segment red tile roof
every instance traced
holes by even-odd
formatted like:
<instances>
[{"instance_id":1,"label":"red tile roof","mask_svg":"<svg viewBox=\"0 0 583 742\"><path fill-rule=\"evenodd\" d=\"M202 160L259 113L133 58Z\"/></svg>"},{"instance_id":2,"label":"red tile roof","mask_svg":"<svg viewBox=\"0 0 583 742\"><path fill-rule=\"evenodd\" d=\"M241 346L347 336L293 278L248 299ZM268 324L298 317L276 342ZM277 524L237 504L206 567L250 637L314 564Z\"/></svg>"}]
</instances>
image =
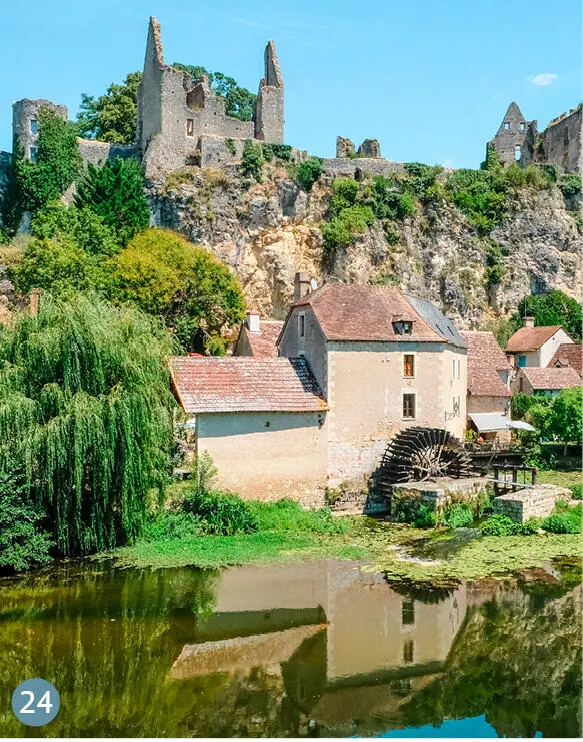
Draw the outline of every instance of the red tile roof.
<instances>
[{"instance_id":1,"label":"red tile roof","mask_svg":"<svg viewBox=\"0 0 583 742\"><path fill-rule=\"evenodd\" d=\"M271 412L298 412L321 411L329 409L317 383L304 359L238 357L204 358L188 357L172 357L169 361L171 376L176 394L185 412L190 414L201 413L246 412L262 411Z\"/></svg>"},{"instance_id":2,"label":"red tile roof","mask_svg":"<svg viewBox=\"0 0 583 742\"><path fill-rule=\"evenodd\" d=\"M511 368L504 353L491 332L473 331L460 331L467 346L468 362L468 390L471 395L484 396L509 397L511 393L498 374L498 370L510 372Z\"/></svg>"},{"instance_id":3,"label":"red tile roof","mask_svg":"<svg viewBox=\"0 0 583 742\"><path fill-rule=\"evenodd\" d=\"M258 333L251 332L245 323L242 324L240 333L245 336L251 349L251 353L253 357L259 358L278 357L278 351L276 343L284 323L281 321L260 321L260 329Z\"/></svg>"},{"instance_id":4,"label":"red tile roof","mask_svg":"<svg viewBox=\"0 0 583 742\"><path fill-rule=\"evenodd\" d=\"M534 390L559 390L581 386L581 378L577 372L571 367L559 368L554 368L522 367L520 370L528 380Z\"/></svg>"},{"instance_id":5,"label":"red tile roof","mask_svg":"<svg viewBox=\"0 0 583 742\"><path fill-rule=\"evenodd\" d=\"M562 343L559 347L548 365L550 367L566 367L568 366L574 369L581 375L583 366L583 345L580 343Z\"/></svg>"},{"instance_id":6,"label":"red tile roof","mask_svg":"<svg viewBox=\"0 0 583 742\"><path fill-rule=\"evenodd\" d=\"M407 297L398 289L392 287L348 284L327 284L294 303L294 307L310 305L327 340L400 341L410 339L415 341L452 342L461 341L453 324L430 303ZM413 336L404 336L396 333L392 324L396 321L409 321L413 323Z\"/></svg>"},{"instance_id":7,"label":"red tile roof","mask_svg":"<svg viewBox=\"0 0 583 742\"><path fill-rule=\"evenodd\" d=\"M523 327L516 331L508 340L506 347L506 352L521 352L536 351L559 330L564 328L557 326Z\"/></svg>"}]
</instances>

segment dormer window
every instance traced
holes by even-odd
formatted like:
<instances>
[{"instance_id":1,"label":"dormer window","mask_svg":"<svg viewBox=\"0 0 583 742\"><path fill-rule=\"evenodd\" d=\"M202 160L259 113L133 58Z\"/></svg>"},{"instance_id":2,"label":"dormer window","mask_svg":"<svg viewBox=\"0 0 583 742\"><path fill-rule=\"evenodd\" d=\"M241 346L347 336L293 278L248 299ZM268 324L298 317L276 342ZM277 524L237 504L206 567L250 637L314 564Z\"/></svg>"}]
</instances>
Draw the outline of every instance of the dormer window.
<instances>
[{"instance_id":1,"label":"dormer window","mask_svg":"<svg viewBox=\"0 0 583 742\"><path fill-rule=\"evenodd\" d=\"M411 336L413 333L413 323L411 320L395 319L392 324L395 334L406 336Z\"/></svg>"}]
</instances>

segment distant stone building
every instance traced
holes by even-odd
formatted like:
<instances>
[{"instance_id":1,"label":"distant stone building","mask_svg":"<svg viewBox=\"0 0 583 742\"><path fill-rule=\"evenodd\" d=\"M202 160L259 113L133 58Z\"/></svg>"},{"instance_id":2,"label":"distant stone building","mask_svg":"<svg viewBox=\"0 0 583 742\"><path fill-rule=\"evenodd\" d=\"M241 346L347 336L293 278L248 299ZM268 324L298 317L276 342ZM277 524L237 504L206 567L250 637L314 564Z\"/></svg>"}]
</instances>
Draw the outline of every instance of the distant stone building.
<instances>
[{"instance_id":1,"label":"distant stone building","mask_svg":"<svg viewBox=\"0 0 583 742\"><path fill-rule=\"evenodd\" d=\"M510 393L510 384L512 368L506 356L491 332L471 331L462 331L461 334L467 346L468 380L467 391L467 411L469 426L474 428L485 439L509 441L511 436Z\"/></svg>"},{"instance_id":2,"label":"distant stone building","mask_svg":"<svg viewBox=\"0 0 583 742\"><path fill-rule=\"evenodd\" d=\"M277 341L283 325L283 321L269 320L261 320L259 314L254 311L248 311L246 318L242 324L233 351L233 356L249 356L260 358L278 357Z\"/></svg>"},{"instance_id":3,"label":"distant stone building","mask_svg":"<svg viewBox=\"0 0 583 742\"><path fill-rule=\"evenodd\" d=\"M518 392L530 395L535 394L542 394L554 396L564 389L575 388L581 386L581 377L573 368L567 367L563 368L551 367L544 368L532 367L524 367L519 369L517 374L512 384L514 392Z\"/></svg>"},{"instance_id":4,"label":"distant stone building","mask_svg":"<svg viewBox=\"0 0 583 742\"><path fill-rule=\"evenodd\" d=\"M497 152L501 163L507 165L516 161L523 167L532 163L539 164L557 164L566 172L580 172L582 165L582 139L583 135L582 116L582 104L552 120L544 131L539 133L536 120L527 121L516 103L511 102L495 136L490 142Z\"/></svg>"},{"instance_id":5,"label":"distant stone building","mask_svg":"<svg viewBox=\"0 0 583 742\"><path fill-rule=\"evenodd\" d=\"M524 326L515 332L509 339L506 346L506 353L514 368L529 367L547 367L561 344L573 343L572 339L561 326L543 326L535 327L533 317L524 317Z\"/></svg>"},{"instance_id":6,"label":"distant stone building","mask_svg":"<svg viewBox=\"0 0 583 742\"><path fill-rule=\"evenodd\" d=\"M218 467L221 485L235 489L245 496L266 497L294 496L306 503L322 502L323 488L346 482L365 484L368 476L376 469L390 439L402 428L417 426L445 428L461 439L466 423L467 361L465 343L455 327L433 304L388 287L328 284L312 292L302 272L296 276L295 298L277 342L279 357L175 358L170 361L174 390L186 414L194 420L197 452L209 451ZM246 326L239 337L253 345L253 332Z\"/></svg>"}]
</instances>

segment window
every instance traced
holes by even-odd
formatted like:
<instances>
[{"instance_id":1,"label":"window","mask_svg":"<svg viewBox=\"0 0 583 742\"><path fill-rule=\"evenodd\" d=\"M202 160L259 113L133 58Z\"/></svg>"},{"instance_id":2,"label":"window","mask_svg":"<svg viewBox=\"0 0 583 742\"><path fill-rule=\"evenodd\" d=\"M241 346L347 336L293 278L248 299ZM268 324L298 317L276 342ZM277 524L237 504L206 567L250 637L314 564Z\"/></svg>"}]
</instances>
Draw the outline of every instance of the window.
<instances>
[{"instance_id":1,"label":"window","mask_svg":"<svg viewBox=\"0 0 583 742\"><path fill-rule=\"evenodd\" d=\"M519 127L521 132L525 130L525 124L526 123L522 122Z\"/></svg>"},{"instance_id":2,"label":"window","mask_svg":"<svg viewBox=\"0 0 583 742\"><path fill-rule=\"evenodd\" d=\"M456 363L454 358L452 361L452 378L455 378L455 372L456 374L455 368L456 370Z\"/></svg>"},{"instance_id":3,"label":"window","mask_svg":"<svg viewBox=\"0 0 583 742\"><path fill-rule=\"evenodd\" d=\"M415 360L414 355L410 354L405 354L403 357L403 376L411 378L415 376Z\"/></svg>"},{"instance_id":4,"label":"window","mask_svg":"<svg viewBox=\"0 0 583 742\"><path fill-rule=\"evenodd\" d=\"M459 359L457 362L457 377L458 379L461 378L461 362Z\"/></svg>"},{"instance_id":5,"label":"window","mask_svg":"<svg viewBox=\"0 0 583 742\"><path fill-rule=\"evenodd\" d=\"M403 661L409 664L413 663L414 655L414 640L406 640L403 645Z\"/></svg>"},{"instance_id":6,"label":"window","mask_svg":"<svg viewBox=\"0 0 583 742\"><path fill-rule=\"evenodd\" d=\"M33 147L31 146L29 150L30 155L30 159L33 163L37 161L37 155L38 151L37 147Z\"/></svg>"},{"instance_id":7,"label":"window","mask_svg":"<svg viewBox=\"0 0 583 742\"><path fill-rule=\"evenodd\" d=\"M511 126L510 122L505 122L504 125L504 129L506 130L510 130Z\"/></svg>"},{"instance_id":8,"label":"window","mask_svg":"<svg viewBox=\"0 0 583 742\"><path fill-rule=\"evenodd\" d=\"M407 393L403 395L403 418L414 419L415 417L415 394Z\"/></svg>"},{"instance_id":9,"label":"window","mask_svg":"<svg viewBox=\"0 0 583 742\"><path fill-rule=\"evenodd\" d=\"M403 328L403 335L411 335L412 333L412 322L408 321L404 321L402 324Z\"/></svg>"},{"instance_id":10,"label":"window","mask_svg":"<svg viewBox=\"0 0 583 742\"><path fill-rule=\"evenodd\" d=\"M187 119L186 126L187 124L186 132L187 136L194 136L194 120L192 119Z\"/></svg>"},{"instance_id":11,"label":"window","mask_svg":"<svg viewBox=\"0 0 583 742\"><path fill-rule=\"evenodd\" d=\"M526 360L527 360L525 355L519 355L518 360L518 367L521 368L525 367L526 365Z\"/></svg>"},{"instance_id":12,"label":"window","mask_svg":"<svg viewBox=\"0 0 583 742\"><path fill-rule=\"evenodd\" d=\"M521 146L519 145L515 145L515 160L519 160L521 156Z\"/></svg>"},{"instance_id":13,"label":"window","mask_svg":"<svg viewBox=\"0 0 583 742\"><path fill-rule=\"evenodd\" d=\"M31 119L30 124L30 130L33 135L36 135L38 132L38 121L35 119Z\"/></svg>"},{"instance_id":14,"label":"window","mask_svg":"<svg viewBox=\"0 0 583 742\"><path fill-rule=\"evenodd\" d=\"M414 600L408 600L402 601L402 626L415 624L415 619Z\"/></svg>"},{"instance_id":15,"label":"window","mask_svg":"<svg viewBox=\"0 0 583 742\"><path fill-rule=\"evenodd\" d=\"M301 339L305 337L305 315L303 314L299 314L298 317L298 335Z\"/></svg>"},{"instance_id":16,"label":"window","mask_svg":"<svg viewBox=\"0 0 583 742\"><path fill-rule=\"evenodd\" d=\"M413 326L413 322L400 319L397 319L392 321L394 332L399 335L412 335Z\"/></svg>"},{"instance_id":17,"label":"window","mask_svg":"<svg viewBox=\"0 0 583 742\"><path fill-rule=\"evenodd\" d=\"M270 428L271 424L270 421L266 421L264 425L264 426L266 429Z\"/></svg>"}]
</instances>

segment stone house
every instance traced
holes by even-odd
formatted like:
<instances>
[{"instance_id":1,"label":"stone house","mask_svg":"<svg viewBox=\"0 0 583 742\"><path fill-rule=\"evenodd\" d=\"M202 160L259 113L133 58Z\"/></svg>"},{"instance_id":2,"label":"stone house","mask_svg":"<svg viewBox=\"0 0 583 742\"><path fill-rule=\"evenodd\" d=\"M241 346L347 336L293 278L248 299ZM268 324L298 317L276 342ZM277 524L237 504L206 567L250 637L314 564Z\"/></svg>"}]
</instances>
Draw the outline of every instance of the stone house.
<instances>
[{"instance_id":1,"label":"stone house","mask_svg":"<svg viewBox=\"0 0 583 742\"><path fill-rule=\"evenodd\" d=\"M414 425L445 428L461 439L466 422L467 361L465 343L452 322L428 301L409 296L392 287L328 285L307 294L309 282L301 281L301 273L296 281L296 296L277 341L279 357L180 358L170 359L174 391L185 413L194 419L197 452L209 451L219 470L221 485L254 497L293 495L305 503L321 502L323 488L349 482L363 486L376 468L391 438L402 428ZM246 324L239 337L252 337L253 333ZM253 328L254 317L247 318Z\"/></svg>"},{"instance_id":2,"label":"stone house","mask_svg":"<svg viewBox=\"0 0 583 742\"><path fill-rule=\"evenodd\" d=\"M512 383L512 388L514 392L524 393L529 395L536 394L545 394L555 396L563 389L573 388L581 386L581 377L572 367L549 367L545 368L527 367L522 367L518 371L516 376Z\"/></svg>"},{"instance_id":3,"label":"stone house","mask_svg":"<svg viewBox=\"0 0 583 742\"><path fill-rule=\"evenodd\" d=\"M233 356L247 356L259 358L278 357L277 341L283 325L283 321L271 320L261 320L258 311L248 311L246 317L241 326L233 351Z\"/></svg>"},{"instance_id":4,"label":"stone house","mask_svg":"<svg viewBox=\"0 0 583 742\"><path fill-rule=\"evenodd\" d=\"M536 367L543 368L547 367L558 349L561 345L574 342L562 326L534 326L534 319L530 317L524 317L524 326L515 332L509 339L506 346L506 354L515 369L526 367Z\"/></svg>"},{"instance_id":5,"label":"stone house","mask_svg":"<svg viewBox=\"0 0 583 742\"><path fill-rule=\"evenodd\" d=\"M510 441L511 431L508 424L511 420L510 409L510 384L512 368L505 354L491 332L473 331L462 331L461 334L467 346L468 379L467 390L467 405L468 427L472 427L487 440Z\"/></svg>"},{"instance_id":6,"label":"stone house","mask_svg":"<svg viewBox=\"0 0 583 742\"><path fill-rule=\"evenodd\" d=\"M560 345L555 354L547 366L560 368L571 367L581 376L583 364L583 345L580 343L565 343Z\"/></svg>"}]
</instances>

